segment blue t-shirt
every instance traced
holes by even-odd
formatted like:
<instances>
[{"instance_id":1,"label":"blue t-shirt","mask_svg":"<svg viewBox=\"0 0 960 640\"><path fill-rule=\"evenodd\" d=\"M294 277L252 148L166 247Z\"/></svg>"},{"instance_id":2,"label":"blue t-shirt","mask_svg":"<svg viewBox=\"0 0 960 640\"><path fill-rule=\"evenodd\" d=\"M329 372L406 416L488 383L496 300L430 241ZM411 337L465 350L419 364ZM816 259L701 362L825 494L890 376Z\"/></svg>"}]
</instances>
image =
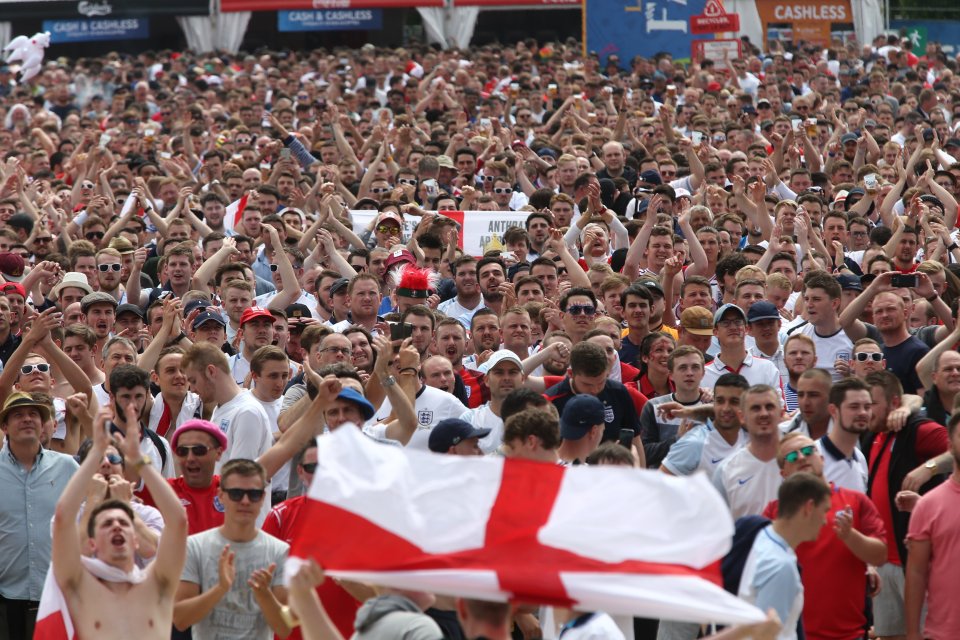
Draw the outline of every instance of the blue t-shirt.
<instances>
[{"instance_id":1,"label":"blue t-shirt","mask_svg":"<svg viewBox=\"0 0 960 640\"><path fill-rule=\"evenodd\" d=\"M883 345L883 351L887 368L900 379L905 393L914 394L923 386L920 380L916 369L916 365L930 349L926 344L913 335L895 347Z\"/></svg>"}]
</instances>

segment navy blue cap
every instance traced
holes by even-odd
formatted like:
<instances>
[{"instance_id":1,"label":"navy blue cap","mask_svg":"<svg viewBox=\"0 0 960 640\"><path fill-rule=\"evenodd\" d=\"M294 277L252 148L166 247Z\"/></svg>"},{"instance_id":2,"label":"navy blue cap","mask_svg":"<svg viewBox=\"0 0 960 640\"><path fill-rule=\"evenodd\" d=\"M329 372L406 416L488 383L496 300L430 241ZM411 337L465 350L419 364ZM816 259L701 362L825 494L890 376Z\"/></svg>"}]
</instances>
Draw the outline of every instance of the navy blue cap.
<instances>
[{"instance_id":1,"label":"navy blue cap","mask_svg":"<svg viewBox=\"0 0 960 640\"><path fill-rule=\"evenodd\" d=\"M431 429L428 440L428 448L432 451L438 453L447 453L451 447L471 438L483 438L491 433L491 429L478 429L468 422L458 418L448 418L439 422Z\"/></svg>"},{"instance_id":2,"label":"navy blue cap","mask_svg":"<svg viewBox=\"0 0 960 640\"><path fill-rule=\"evenodd\" d=\"M184 305L183 313L185 317L191 313L194 309L199 308L206 308L212 306L210 301L203 299L197 299L189 302Z\"/></svg>"},{"instance_id":3,"label":"navy blue cap","mask_svg":"<svg viewBox=\"0 0 960 640\"><path fill-rule=\"evenodd\" d=\"M647 183L651 184L658 185L662 184L662 179L658 171L653 169L649 169L642 172L639 177L639 182Z\"/></svg>"},{"instance_id":4,"label":"navy blue cap","mask_svg":"<svg viewBox=\"0 0 960 640\"><path fill-rule=\"evenodd\" d=\"M843 135L840 139L841 144L845 144L848 142L858 142L859 136L855 133L850 132Z\"/></svg>"},{"instance_id":5,"label":"navy blue cap","mask_svg":"<svg viewBox=\"0 0 960 640\"><path fill-rule=\"evenodd\" d=\"M144 311L137 305L130 303L126 303L118 306L115 312L115 316L118 317L124 313L133 313L138 316L141 320L145 319Z\"/></svg>"},{"instance_id":6,"label":"navy blue cap","mask_svg":"<svg viewBox=\"0 0 960 640\"><path fill-rule=\"evenodd\" d=\"M749 309L747 316L748 323L771 319L780 320L781 317L775 305L769 301L761 300L753 304Z\"/></svg>"},{"instance_id":7,"label":"navy blue cap","mask_svg":"<svg viewBox=\"0 0 960 640\"><path fill-rule=\"evenodd\" d=\"M863 285L860 277L853 274L842 274L835 277L839 283L842 290L850 290L863 291Z\"/></svg>"},{"instance_id":8,"label":"navy blue cap","mask_svg":"<svg viewBox=\"0 0 960 640\"><path fill-rule=\"evenodd\" d=\"M330 289L330 295L333 295L345 289L349 286L350 280L346 278L339 278L332 283Z\"/></svg>"},{"instance_id":9,"label":"navy blue cap","mask_svg":"<svg viewBox=\"0 0 960 640\"><path fill-rule=\"evenodd\" d=\"M219 313L211 311L203 311L197 315L193 322L192 329L196 330L205 323L209 321L213 321L219 323L221 326L226 327L226 323L223 318Z\"/></svg>"},{"instance_id":10,"label":"navy blue cap","mask_svg":"<svg viewBox=\"0 0 960 640\"><path fill-rule=\"evenodd\" d=\"M560 420L560 427L561 437L566 440L579 440L586 436L593 426L605 424L605 408L603 403L594 396L586 394L579 394L570 399L565 405Z\"/></svg>"},{"instance_id":11,"label":"navy blue cap","mask_svg":"<svg viewBox=\"0 0 960 640\"><path fill-rule=\"evenodd\" d=\"M361 393L350 387L343 387L336 398L356 403L360 408L365 420L372 418L375 412L375 408Z\"/></svg>"},{"instance_id":12,"label":"navy blue cap","mask_svg":"<svg viewBox=\"0 0 960 640\"><path fill-rule=\"evenodd\" d=\"M285 308L285 314L288 320L293 319L308 319L312 318L312 314L308 306L301 303L294 303Z\"/></svg>"}]
</instances>

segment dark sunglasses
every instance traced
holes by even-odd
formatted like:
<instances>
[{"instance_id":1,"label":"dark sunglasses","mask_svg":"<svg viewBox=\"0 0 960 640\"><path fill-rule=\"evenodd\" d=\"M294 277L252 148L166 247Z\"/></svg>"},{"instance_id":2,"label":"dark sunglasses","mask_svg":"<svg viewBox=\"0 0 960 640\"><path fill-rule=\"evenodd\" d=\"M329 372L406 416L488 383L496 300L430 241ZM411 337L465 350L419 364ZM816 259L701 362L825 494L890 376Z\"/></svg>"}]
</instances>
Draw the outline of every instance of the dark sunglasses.
<instances>
[{"instance_id":1,"label":"dark sunglasses","mask_svg":"<svg viewBox=\"0 0 960 640\"><path fill-rule=\"evenodd\" d=\"M415 179L409 179L401 178L396 181L400 184L410 186L416 186L417 184L417 180Z\"/></svg>"},{"instance_id":2,"label":"dark sunglasses","mask_svg":"<svg viewBox=\"0 0 960 640\"><path fill-rule=\"evenodd\" d=\"M88 240L101 240L105 237L105 232L90 232L86 233L84 237Z\"/></svg>"},{"instance_id":3,"label":"dark sunglasses","mask_svg":"<svg viewBox=\"0 0 960 640\"><path fill-rule=\"evenodd\" d=\"M871 353L861 352L854 355L855 359L859 362L865 362L869 359L875 362L881 362L885 356L881 353Z\"/></svg>"},{"instance_id":4,"label":"dark sunglasses","mask_svg":"<svg viewBox=\"0 0 960 640\"><path fill-rule=\"evenodd\" d=\"M313 474L318 466L318 463L301 463L301 466L306 473Z\"/></svg>"},{"instance_id":5,"label":"dark sunglasses","mask_svg":"<svg viewBox=\"0 0 960 640\"><path fill-rule=\"evenodd\" d=\"M113 465L122 464L123 459L120 455L116 454L109 453L104 456L108 462Z\"/></svg>"},{"instance_id":6,"label":"dark sunglasses","mask_svg":"<svg viewBox=\"0 0 960 640\"><path fill-rule=\"evenodd\" d=\"M567 312L568 313L573 316L582 315L592 316L596 314L596 307L592 305L572 305L568 307Z\"/></svg>"},{"instance_id":7,"label":"dark sunglasses","mask_svg":"<svg viewBox=\"0 0 960 640\"><path fill-rule=\"evenodd\" d=\"M221 487L223 491L229 498L232 502L241 502L245 496L253 503L261 502L265 494L265 489L243 489L237 488L229 489Z\"/></svg>"},{"instance_id":8,"label":"dark sunglasses","mask_svg":"<svg viewBox=\"0 0 960 640\"><path fill-rule=\"evenodd\" d=\"M38 244L44 244L49 243L53 241L53 237L34 237L34 242Z\"/></svg>"},{"instance_id":9,"label":"dark sunglasses","mask_svg":"<svg viewBox=\"0 0 960 640\"><path fill-rule=\"evenodd\" d=\"M812 456L816 448L815 445L809 445L803 447L798 450L792 451L786 454L784 457L785 462L792 463L797 462L801 453L806 458Z\"/></svg>"},{"instance_id":10,"label":"dark sunglasses","mask_svg":"<svg viewBox=\"0 0 960 640\"><path fill-rule=\"evenodd\" d=\"M175 452L178 457L185 458L192 452L197 457L204 457L211 449L206 445L198 444L196 445L180 445L176 447Z\"/></svg>"},{"instance_id":11,"label":"dark sunglasses","mask_svg":"<svg viewBox=\"0 0 960 640\"><path fill-rule=\"evenodd\" d=\"M46 363L42 363L38 364L33 364L23 365L21 368L21 375L30 375L34 370L38 371L42 373L47 373L50 369L50 365Z\"/></svg>"},{"instance_id":12,"label":"dark sunglasses","mask_svg":"<svg viewBox=\"0 0 960 640\"><path fill-rule=\"evenodd\" d=\"M99 271L104 272L112 271L117 272L121 271L122 265L118 263L112 264L102 264L98 265Z\"/></svg>"}]
</instances>

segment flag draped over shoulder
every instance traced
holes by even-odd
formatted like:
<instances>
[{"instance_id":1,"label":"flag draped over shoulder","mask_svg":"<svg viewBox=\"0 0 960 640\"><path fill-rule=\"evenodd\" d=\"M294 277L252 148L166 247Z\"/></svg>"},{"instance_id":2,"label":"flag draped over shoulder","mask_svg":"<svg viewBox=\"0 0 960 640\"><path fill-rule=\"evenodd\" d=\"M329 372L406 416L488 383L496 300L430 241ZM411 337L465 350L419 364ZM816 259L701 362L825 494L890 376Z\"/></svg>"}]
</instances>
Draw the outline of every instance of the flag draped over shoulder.
<instances>
[{"instance_id":1,"label":"flag draped over shoulder","mask_svg":"<svg viewBox=\"0 0 960 640\"><path fill-rule=\"evenodd\" d=\"M380 445L346 425L319 439L317 469L291 550L291 563L313 556L330 576L387 586L489 600L565 606L582 610L705 623L737 624L763 621L761 611L721 589L719 561L730 545L734 526L728 510L705 476L684 478L620 467L565 467L523 460L442 455Z\"/></svg>"}]
</instances>

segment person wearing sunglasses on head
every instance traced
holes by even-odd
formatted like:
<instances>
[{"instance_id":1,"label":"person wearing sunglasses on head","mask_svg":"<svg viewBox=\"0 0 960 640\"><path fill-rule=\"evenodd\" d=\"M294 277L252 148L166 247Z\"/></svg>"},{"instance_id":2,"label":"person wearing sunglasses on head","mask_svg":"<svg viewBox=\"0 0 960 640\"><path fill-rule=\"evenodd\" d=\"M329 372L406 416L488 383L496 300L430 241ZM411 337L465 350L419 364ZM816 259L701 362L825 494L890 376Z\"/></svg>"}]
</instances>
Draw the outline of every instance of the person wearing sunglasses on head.
<instances>
[{"instance_id":1,"label":"person wearing sunglasses on head","mask_svg":"<svg viewBox=\"0 0 960 640\"><path fill-rule=\"evenodd\" d=\"M789 479L802 471L830 484L830 508L816 538L796 548L796 561L803 569L801 576L804 603L802 615L803 628L807 638L842 637L861 638L867 621L864 612L864 601L879 585L878 575L868 567L883 563L887 552L884 526L874 503L864 493L831 481L825 470L825 457L815 442L798 433L785 436L779 446L777 460L782 478ZM842 386L845 380L834 386L840 403L836 408L839 414L851 411L848 407L858 406L857 413L870 404L869 391L858 381L852 386ZM779 502L775 499L766 506L763 515L771 519L777 519Z\"/></svg>"}]
</instances>

